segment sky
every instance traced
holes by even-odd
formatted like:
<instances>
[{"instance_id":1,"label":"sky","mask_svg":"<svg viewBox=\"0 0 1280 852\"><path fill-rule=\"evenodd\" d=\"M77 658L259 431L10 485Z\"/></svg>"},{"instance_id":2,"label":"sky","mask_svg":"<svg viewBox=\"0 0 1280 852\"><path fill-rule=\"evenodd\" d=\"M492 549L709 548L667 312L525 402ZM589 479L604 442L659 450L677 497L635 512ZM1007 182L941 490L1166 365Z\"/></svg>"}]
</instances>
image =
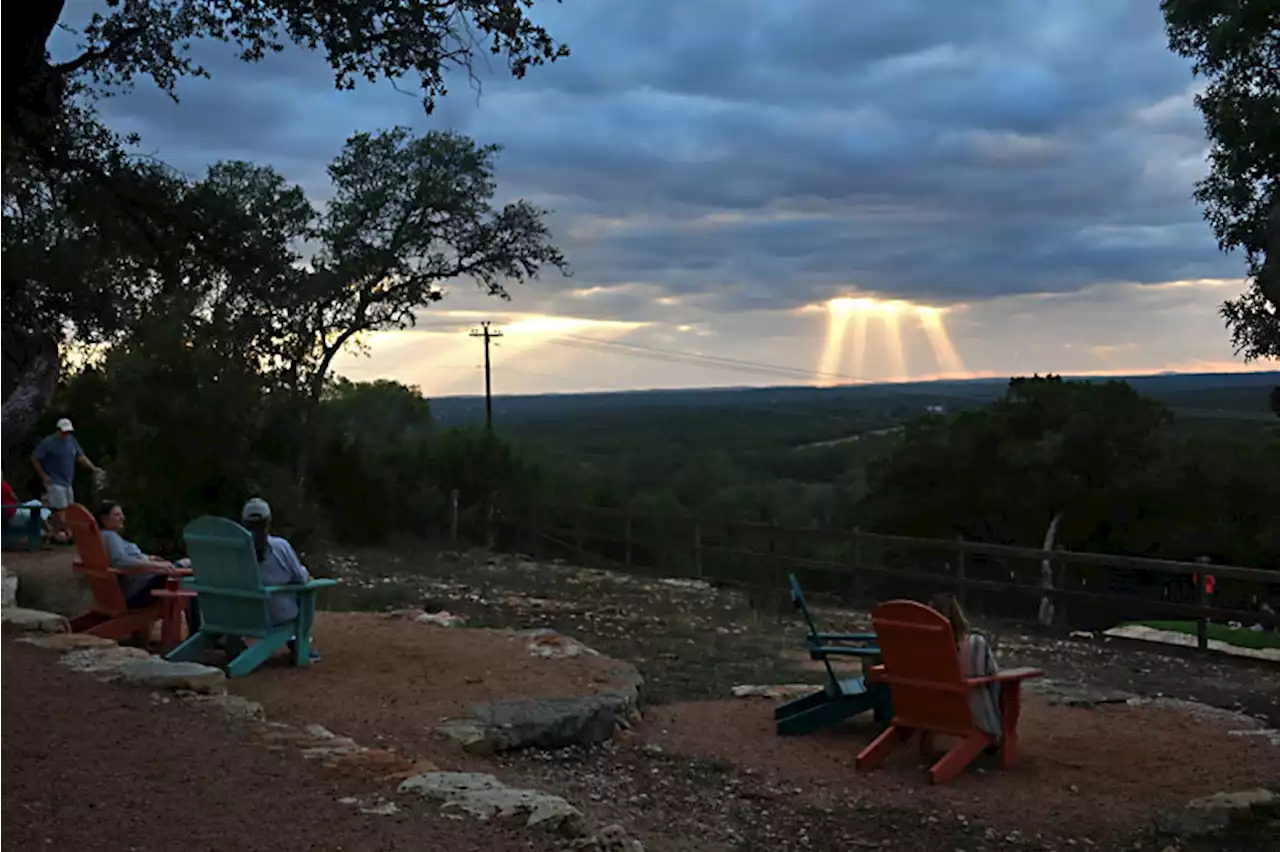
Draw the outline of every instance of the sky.
<instances>
[{"instance_id":1,"label":"sky","mask_svg":"<svg viewBox=\"0 0 1280 852\"><path fill-rule=\"evenodd\" d=\"M245 159L270 164L322 204L328 195L325 167L352 133L405 124L415 130L453 129L505 147L497 164L500 201L523 197L552 211L547 221L573 269L512 288L510 302L490 300L468 281L450 282L446 299L424 312L414 330L374 334L335 365L348 378L395 378L435 395L483 392L482 343L467 332L485 319L504 332L492 349L494 393L568 392L612 389L916 380L941 377L1275 369L1275 361L1245 365L1234 357L1217 307L1242 290L1243 257L1222 255L1191 196L1207 150L1189 65L1168 51L1157 0L918 0L854 5L844 0L537 0L530 15L572 49L572 56L513 81L498 60L478 70L479 91L459 74L431 117L407 82L336 91L324 57L292 49L254 65L239 63L228 45L199 43L194 51L213 79L181 82L177 105L146 83L101 105L110 126L141 134L143 149L194 177L218 159ZM73 0L69 21L101 4ZM54 51L73 52L75 36L64 33Z\"/></svg>"}]
</instances>

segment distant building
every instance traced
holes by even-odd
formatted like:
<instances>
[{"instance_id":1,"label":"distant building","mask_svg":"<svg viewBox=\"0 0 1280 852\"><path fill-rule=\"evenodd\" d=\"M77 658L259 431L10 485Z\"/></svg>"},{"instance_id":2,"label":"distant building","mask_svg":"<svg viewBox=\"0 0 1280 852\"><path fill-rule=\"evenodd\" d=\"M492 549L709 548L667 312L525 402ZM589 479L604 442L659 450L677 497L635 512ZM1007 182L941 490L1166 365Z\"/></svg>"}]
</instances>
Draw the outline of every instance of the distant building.
<instances>
[{"instance_id":1,"label":"distant building","mask_svg":"<svg viewBox=\"0 0 1280 852\"><path fill-rule=\"evenodd\" d=\"M926 407L926 413L933 414L941 415L946 413L946 408L942 405L930 405Z\"/></svg>"}]
</instances>

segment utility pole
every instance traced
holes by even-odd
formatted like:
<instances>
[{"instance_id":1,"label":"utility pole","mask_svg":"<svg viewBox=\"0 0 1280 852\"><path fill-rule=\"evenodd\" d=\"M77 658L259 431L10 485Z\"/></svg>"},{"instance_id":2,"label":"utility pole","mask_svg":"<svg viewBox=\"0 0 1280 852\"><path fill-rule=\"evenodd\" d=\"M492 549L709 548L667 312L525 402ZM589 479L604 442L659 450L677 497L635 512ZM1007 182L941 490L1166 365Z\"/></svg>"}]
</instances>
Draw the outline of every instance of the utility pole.
<instances>
[{"instance_id":1,"label":"utility pole","mask_svg":"<svg viewBox=\"0 0 1280 852\"><path fill-rule=\"evenodd\" d=\"M486 407L486 428L491 431L493 427L493 418L491 384L490 340L502 337L502 331L491 330L489 321L483 321L480 329L473 329L469 336L482 338L484 342L485 401Z\"/></svg>"}]
</instances>

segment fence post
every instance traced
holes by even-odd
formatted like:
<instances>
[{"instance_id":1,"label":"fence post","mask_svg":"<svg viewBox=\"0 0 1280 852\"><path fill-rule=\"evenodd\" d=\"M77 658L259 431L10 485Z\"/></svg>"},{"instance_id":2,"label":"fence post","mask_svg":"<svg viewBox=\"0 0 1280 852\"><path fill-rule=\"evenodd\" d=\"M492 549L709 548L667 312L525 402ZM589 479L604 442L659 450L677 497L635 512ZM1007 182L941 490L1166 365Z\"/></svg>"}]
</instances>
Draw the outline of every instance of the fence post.
<instances>
[{"instance_id":1,"label":"fence post","mask_svg":"<svg viewBox=\"0 0 1280 852\"><path fill-rule=\"evenodd\" d=\"M581 506L575 508L574 513L574 541L575 561L581 566L584 553L583 546L583 535L582 531L583 521L583 511Z\"/></svg>"},{"instance_id":2,"label":"fence post","mask_svg":"<svg viewBox=\"0 0 1280 852\"><path fill-rule=\"evenodd\" d=\"M492 550L496 547L496 527L495 523L496 501L493 495L489 493L486 497L484 505L484 527L485 545L487 549Z\"/></svg>"},{"instance_id":3,"label":"fence post","mask_svg":"<svg viewBox=\"0 0 1280 852\"><path fill-rule=\"evenodd\" d=\"M769 527L768 550L770 561L770 572L772 579L772 584L774 589L784 588L786 584L783 581L781 567L781 563L777 555L777 537L778 527L776 521L771 520Z\"/></svg>"},{"instance_id":4,"label":"fence post","mask_svg":"<svg viewBox=\"0 0 1280 852\"><path fill-rule=\"evenodd\" d=\"M956 597L964 610L968 612L969 606L967 590L968 588L966 572L966 551L963 545L963 537L957 535L957 557L956 578L957 584Z\"/></svg>"},{"instance_id":5,"label":"fence post","mask_svg":"<svg viewBox=\"0 0 1280 852\"><path fill-rule=\"evenodd\" d=\"M1196 575L1197 599L1197 606L1204 607L1208 605L1208 572L1202 568ZM1209 632L1208 634L1209 621L1207 617L1201 616L1197 618L1197 646L1199 650L1204 651L1208 650ZM1203 566L1209 562L1209 558L1201 556L1194 560Z\"/></svg>"},{"instance_id":6,"label":"fence post","mask_svg":"<svg viewBox=\"0 0 1280 852\"><path fill-rule=\"evenodd\" d=\"M1069 564L1068 560L1062 555L1064 548L1061 544L1054 547L1057 552L1055 559L1056 577L1055 585L1057 591L1060 595L1066 592ZM1065 630L1068 626L1068 601L1064 594L1056 599L1055 614L1055 622L1057 627Z\"/></svg>"},{"instance_id":7,"label":"fence post","mask_svg":"<svg viewBox=\"0 0 1280 852\"><path fill-rule=\"evenodd\" d=\"M629 508L624 515L624 565L629 569L632 565L632 550L633 534L632 515Z\"/></svg>"},{"instance_id":8,"label":"fence post","mask_svg":"<svg viewBox=\"0 0 1280 852\"><path fill-rule=\"evenodd\" d=\"M534 557L538 556L539 548L538 505L534 502L530 502L528 510L529 516L528 518L526 536L526 549L530 556Z\"/></svg>"},{"instance_id":9,"label":"fence post","mask_svg":"<svg viewBox=\"0 0 1280 852\"><path fill-rule=\"evenodd\" d=\"M451 542L456 542L458 538L459 510L459 492L457 488L450 490L448 512L449 538Z\"/></svg>"},{"instance_id":10,"label":"fence post","mask_svg":"<svg viewBox=\"0 0 1280 852\"><path fill-rule=\"evenodd\" d=\"M860 603L863 599L863 577L864 573L862 532L860 527L855 527L851 537L852 549L853 587L853 603Z\"/></svg>"},{"instance_id":11,"label":"fence post","mask_svg":"<svg viewBox=\"0 0 1280 852\"><path fill-rule=\"evenodd\" d=\"M700 580L703 576L702 537L702 528L700 519L695 515L694 520L693 535L694 557L695 576Z\"/></svg>"}]
</instances>

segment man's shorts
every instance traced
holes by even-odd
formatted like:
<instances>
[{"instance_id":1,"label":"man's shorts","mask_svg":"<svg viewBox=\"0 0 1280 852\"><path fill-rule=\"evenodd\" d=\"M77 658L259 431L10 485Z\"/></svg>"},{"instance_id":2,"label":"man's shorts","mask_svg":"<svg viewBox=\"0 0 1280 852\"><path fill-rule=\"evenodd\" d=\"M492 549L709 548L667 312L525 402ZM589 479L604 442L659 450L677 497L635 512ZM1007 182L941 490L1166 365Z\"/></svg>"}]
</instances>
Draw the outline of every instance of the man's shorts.
<instances>
[{"instance_id":1,"label":"man's shorts","mask_svg":"<svg viewBox=\"0 0 1280 852\"><path fill-rule=\"evenodd\" d=\"M67 508L74 503L74 494L71 486L67 486L54 484L50 484L47 489L45 495L45 502L51 509L58 510Z\"/></svg>"}]
</instances>

